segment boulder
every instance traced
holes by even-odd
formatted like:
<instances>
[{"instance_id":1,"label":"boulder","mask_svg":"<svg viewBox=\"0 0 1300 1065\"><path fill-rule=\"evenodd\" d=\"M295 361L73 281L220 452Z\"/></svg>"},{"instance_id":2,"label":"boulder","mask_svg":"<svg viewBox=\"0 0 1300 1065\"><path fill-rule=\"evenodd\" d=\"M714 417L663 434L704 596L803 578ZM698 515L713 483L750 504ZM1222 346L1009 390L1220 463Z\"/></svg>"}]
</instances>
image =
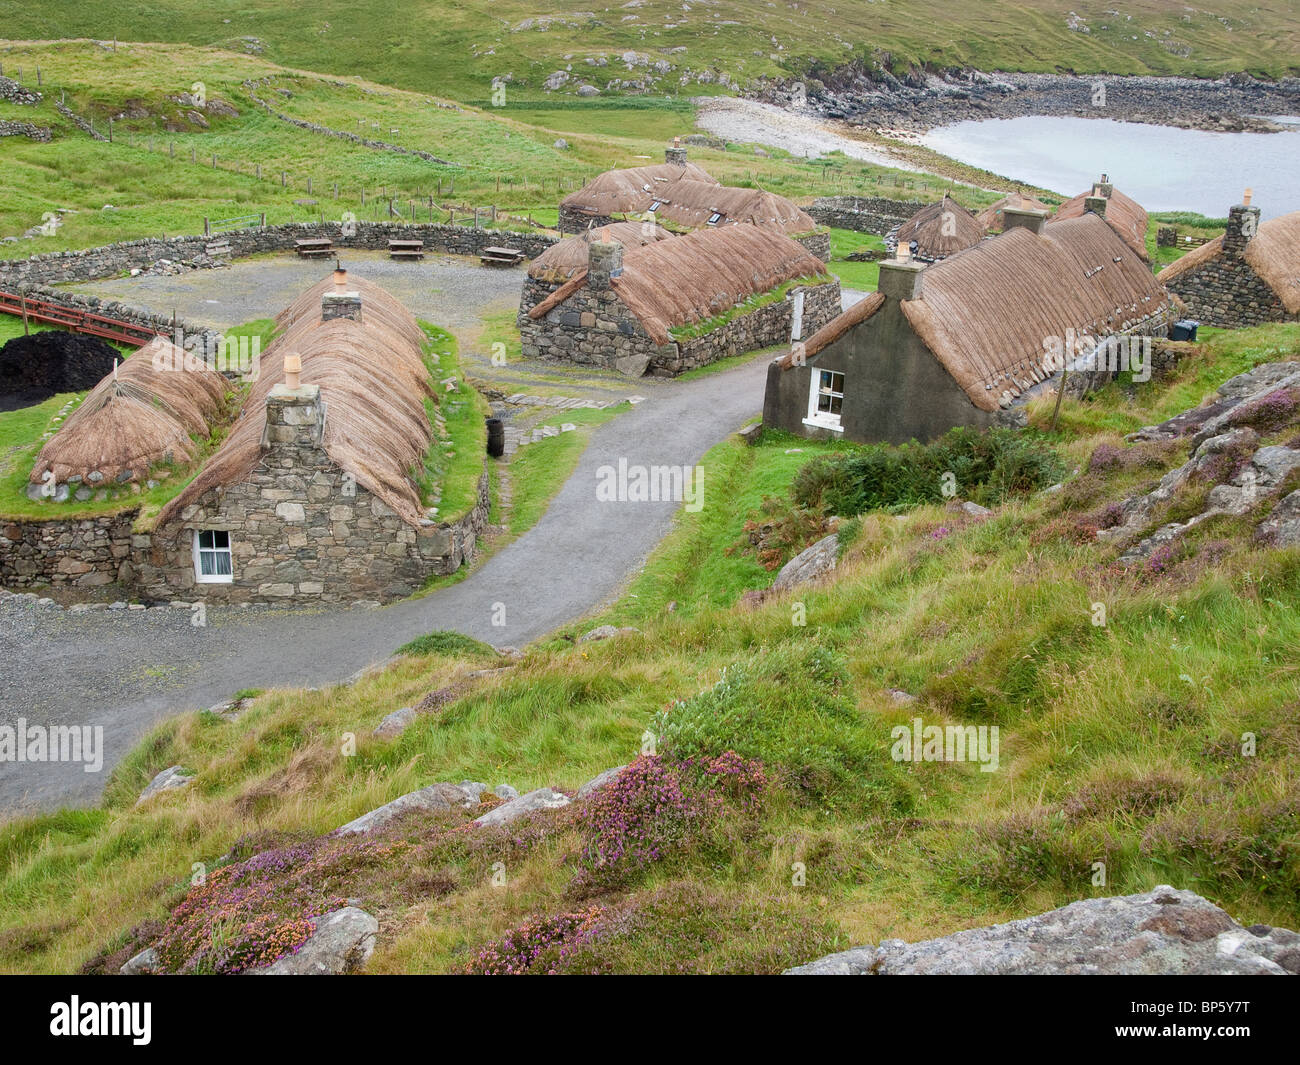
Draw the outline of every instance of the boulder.
<instances>
[{"instance_id":1,"label":"boulder","mask_svg":"<svg viewBox=\"0 0 1300 1065\"><path fill-rule=\"evenodd\" d=\"M895 939L834 954L786 971L788 975L1048 975L1063 974L1169 975L1300 974L1300 933L1261 925L1244 928L1217 906L1195 893L1160 885L1148 893L1080 901L1037 916L911 944Z\"/></svg>"},{"instance_id":2,"label":"boulder","mask_svg":"<svg viewBox=\"0 0 1300 1065\"><path fill-rule=\"evenodd\" d=\"M493 794L500 798L508 801L519 798L519 792L512 786L504 783L499 785L493 790Z\"/></svg>"},{"instance_id":3,"label":"boulder","mask_svg":"<svg viewBox=\"0 0 1300 1065\"><path fill-rule=\"evenodd\" d=\"M1279 502L1269 516L1257 526L1257 532L1261 540L1276 547L1294 546L1300 543L1300 489L1290 493Z\"/></svg>"},{"instance_id":4,"label":"boulder","mask_svg":"<svg viewBox=\"0 0 1300 1065\"><path fill-rule=\"evenodd\" d=\"M634 627L617 627L610 625L603 625L591 630L578 639L578 643L599 641L621 635L634 634L642 631Z\"/></svg>"},{"instance_id":5,"label":"boulder","mask_svg":"<svg viewBox=\"0 0 1300 1065\"><path fill-rule=\"evenodd\" d=\"M120 975L149 975L158 973L161 969L161 962L158 953L153 947L149 947L130 958L119 969Z\"/></svg>"},{"instance_id":6,"label":"boulder","mask_svg":"<svg viewBox=\"0 0 1300 1065\"><path fill-rule=\"evenodd\" d=\"M639 354L633 354L616 359L614 363L615 369L626 376L638 378L643 376L649 364L649 357Z\"/></svg>"},{"instance_id":7,"label":"boulder","mask_svg":"<svg viewBox=\"0 0 1300 1065\"><path fill-rule=\"evenodd\" d=\"M491 790L486 783L463 780L458 786L465 796L473 804L479 804L481 801L481 795Z\"/></svg>"},{"instance_id":8,"label":"boulder","mask_svg":"<svg viewBox=\"0 0 1300 1065\"><path fill-rule=\"evenodd\" d=\"M448 783L436 783L420 790L406 794L357 818L335 830L335 835L366 833L386 824L398 816L412 810L433 811L449 810L457 806L467 808L478 805L477 797L470 799L462 787Z\"/></svg>"},{"instance_id":9,"label":"boulder","mask_svg":"<svg viewBox=\"0 0 1300 1065\"><path fill-rule=\"evenodd\" d=\"M177 765L165 769L158 773L140 795L134 805L139 806L155 796L161 792L183 788L194 779L193 775L184 773L181 766Z\"/></svg>"},{"instance_id":10,"label":"boulder","mask_svg":"<svg viewBox=\"0 0 1300 1065\"><path fill-rule=\"evenodd\" d=\"M386 715L373 731L372 735L379 738L391 738L401 735L417 716L416 711L411 707L403 707Z\"/></svg>"},{"instance_id":11,"label":"boulder","mask_svg":"<svg viewBox=\"0 0 1300 1065\"><path fill-rule=\"evenodd\" d=\"M832 533L801 552L783 566L772 586L772 591L784 591L813 580L832 570L837 565L839 544L838 533Z\"/></svg>"},{"instance_id":12,"label":"boulder","mask_svg":"<svg viewBox=\"0 0 1300 1065\"><path fill-rule=\"evenodd\" d=\"M379 927L376 918L356 907L348 906L313 919L315 931L297 951L263 967L247 970L245 975L345 975L362 969L373 951Z\"/></svg>"},{"instance_id":13,"label":"boulder","mask_svg":"<svg viewBox=\"0 0 1300 1065\"><path fill-rule=\"evenodd\" d=\"M621 765L606 770L589 780L580 787L575 796L577 800L585 799L591 794L615 780L627 767L627 765Z\"/></svg>"},{"instance_id":14,"label":"boulder","mask_svg":"<svg viewBox=\"0 0 1300 1065\"><path fill-rule=\"evenodd\" d=\"M557 809L569 805L571 801L567 796L548 787L544 787L530 792L493 809L475 820L474 824L484 826L506 824L528 814L541 810Z\"/></svg>"}]
</instances>

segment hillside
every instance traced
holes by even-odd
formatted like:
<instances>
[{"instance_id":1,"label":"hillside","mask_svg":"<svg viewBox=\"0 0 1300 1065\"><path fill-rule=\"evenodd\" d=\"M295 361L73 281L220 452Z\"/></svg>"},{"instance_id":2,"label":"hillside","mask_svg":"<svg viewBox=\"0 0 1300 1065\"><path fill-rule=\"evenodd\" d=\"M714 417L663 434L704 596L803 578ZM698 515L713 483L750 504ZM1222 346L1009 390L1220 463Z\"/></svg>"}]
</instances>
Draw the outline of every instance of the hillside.
<instances>
[{"instance_id":1,"label":"hillside","mask_svg":"<svg viewBox=\"0 0 1300 1065\"><path fill-rule=\"evenodd\" d=\"M631 0L606 7L568 9L541 15L525 0L469 0L401 4L328 0L309 6L180 0L158 5L128 4L105 9L65 0L32 5L9 0L0 5L6 35L13 38L81 37L197 44L256 54L275 61L452 97L486 100L493 77L503 77L528 94L539 94L548 75L567 68L627 82L632 90L664 93L726 91L725 85L803 75L814 61L834 67L855 58L903 73L914 67L1089 73L1214 75L1240 71L1273 77L1295 71L1300 44L1300 15L1288 0L1214 0L1193 7L1156 0L1131 0L1119 10L1103 0L985 0L977 4L955 4L942 0L838 0L834 3L754 0Z\"/></svg>"},{"instance_id":2,"label":"hillside","mask_svg":"<svg viewBox=\"0 0 1300 1065\"><path fill-rule=\"evenodd\" d=\"M1300 916L1300 751L1297 547L1275 547L1254 528L1296 483L1295 474L1242 513L1205 520L1173 546L1126 565L1096 531L1136 521L1126 505L1188 459L1188 437L1127 442L1125 435L1185 411L1244 370L1300 356L1300 329L1293 325L1209 335L1168 381L1110 386L1087 401L1067 400L1054 431L1047 402L1031 410L1031 434L978 445L959 435L931 449L829 446L769 434L757 448L729 440L705 456L706 490L729 503L686 514L615 607L514 658L449 633L418 641L393 666L345 686L247 693L232 707L168 719L113 774L102 806L21 820L0 828L0 966L9 971L113 971L144 945L157 943L166 968L233 970L271 960L305 936L304 917L351 902L380 921L370 971L770 972L888 936L913 940L1039 912L1077 899L1147 891L1159 883L1194 889L1248 924L1294 925ZM419 787L463 780L572 791L599 772L637 760L614 791L504 827L469 826L473 811L414 812L366 835L326 836L335 828ZM1001 729L999 772L969 763L896 761L891 730L914 720ZM774 566L861 504L870 508L838 527L843 554L829 582L765 597ZM1240 448L1198 469L1133 535L1201 512L1209 490L1234 478L1250 455ZM1295 444L1300 422L1292 393L1237 419L1234 442ZM961 462L964 497L992 512L943 502L930 470ZM137 807L136 797L156 773L178 765L194 782ZM395 708L421 708L401 734L371 735ZM594 642L576 639L602 622L636 629Z\"/></svg>"}]
</instances>

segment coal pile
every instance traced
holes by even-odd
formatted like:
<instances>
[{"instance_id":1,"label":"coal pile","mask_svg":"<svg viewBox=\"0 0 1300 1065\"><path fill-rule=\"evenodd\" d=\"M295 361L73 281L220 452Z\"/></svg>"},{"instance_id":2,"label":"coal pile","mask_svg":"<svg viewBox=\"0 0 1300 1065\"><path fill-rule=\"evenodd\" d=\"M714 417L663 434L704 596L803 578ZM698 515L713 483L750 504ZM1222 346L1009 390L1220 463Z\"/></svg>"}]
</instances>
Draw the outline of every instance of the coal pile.
<instances>
[{"instance_id":1,"label":"coal pile","mask_svg":"<svg viewBox=\"0 0 1300 1065\"><path fill-rule=\"evenodd\" d=\"M116 350L100 338L58 330L50 330L13 338L0 349L0 411L10 411L37 404L58 393L85 391L92 388L113 369L114 359L121 357Z\"/></svg>"}]
</instances>

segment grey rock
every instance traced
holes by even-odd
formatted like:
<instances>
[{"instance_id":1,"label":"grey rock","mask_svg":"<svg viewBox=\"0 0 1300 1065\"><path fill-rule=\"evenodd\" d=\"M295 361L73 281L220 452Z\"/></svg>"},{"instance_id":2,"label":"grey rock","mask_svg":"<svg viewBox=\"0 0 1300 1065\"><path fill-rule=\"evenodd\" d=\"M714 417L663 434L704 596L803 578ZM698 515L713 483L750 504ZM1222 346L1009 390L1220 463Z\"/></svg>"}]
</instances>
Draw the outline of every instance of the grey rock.
<instances>
[{"instance_id":1,"label":"grey rock","mask_svg":"<svg viewBox=\"0 0 1300 1065\"><path fill-rule=\"evenodd\" d=\"M964 501L956 508L960 511L971 516L984 516L992 514L992 510L971 501Z\"/></svg>"},{"instance_id":2,"label":"grey rock","mask_svg":"<svg viewBox=\"0 0 1300 1065\"><path fill-rule=\"evenodd\" d=\"M182 788L189 784L194 779L192 775L184 774L180 765L166 768L158 773L140 795L134 805L139 806L162 792Z\"/></svg>"},{"instance_id":3,"label":"grey rock","mask_svg":"<svg viewBox=\"0 0 1300 1065\"><path fill-rule=\"evenodd\" d=\"M602 772L582 785L576 793L576 800L586 799L591 794L615 780L628 766L625 764L608 769Z\"/></svg>"},{"instance_id":4,"label":"grey rock","mask_svg":"<svg viewBox=\"0 0 1300 1065\"><path fill-rule=\"evenodd\" d=\"M1277 485L1293 470L1300 465L1300 450L1294 450L1288 447L1275 445L1259 448L1250 462L1255 472L1257 483L1263 487L1272 487Z\"/></svg>"},{"instance_id":5,"label":"grey rock","mask_svg":"<svg viewBox=\"0 0 1300 1065\"><path fill-rule=\"evenodd\" d=\"M379 927L375 917L354 906L348 906L314 919L315 931L296 953L284 957L269 965L246 971L246 975L342 975L356 972L363 968L373 951Z\"/></svg>"},{"instance_id":6,"label":"grey rock","mask_svg":"<svg viewBox=\"0 0 1300 1065\"><path fill-rule=\"evenodd\" d=\"M482 794L491 790L486 783L463 780L458 786L472 805L476 805L480 804Z\"/></svg>"},{"instance_id":7,"label":"grey rock","mask_svg":"<svg viewBox=\"0 0 1300 1065\"><path fill-rule=\"evenodd\" d=\"M634 627L617 627L610 625L603 625L591 630L578 639L579 643L599 641L622 635L636 634L642 631Z\"/></svg>"},{"instance_id":8,"label":"grey rock","mask_svg":"<svg viewBox=\"0 0 1300 1065\"><path fill-rule=\"evenodd\" d=\"M493 809L474 820L474 824L485 826L506 824L533 812L560 808L569 805L571 801L567 796L548 787L544 787L530 792Z\"/></svg>"},{"instance_id":9,"label":"grey rock","mask_svg":"<svg viewBox=\"0 0 1300 1065\"><path fill-rule=\"evenodd\" d=\"M641 354L632 354L614 360L615 369L626 376L638 378L643 376L650 362L649 357Z\"/></svg>"},{"instance_id":10,"label":"grey rock","mask_svg":"<svg viewBox=\"0 0 1300 1065\"><path fill-rule=\"evenodd\" d=\"M449 810L458 806L467 808L478 803L475 799L472 803L460 787L447 783L438 783L404 795L359 817L335 830L336 835L367 833L386 824L400 815L413 810L432 811Z\"/></svg>"},{"instance_id":11,"label":"grey rock","mask_svg":"<svg viewBox=\"0 0 1300 1065\"><path fill-rule=\"evenodd\" d=\"M519 798L519 793L514 787L508 784L499 784L492 792L498 797L507 800L513 800Z\"/></svg>"},{"instance_id":12,"label":"grey rock","mask_svg":"<svg viewBox=\"0 0 1300 1065\"><path fill-rule=\"evenodd\" d=\"M942 974L962 975L1143 974L1171 975L1300 974L1300 934L1260 925L1248 930L1235 922L1226 912L1197 894L1162 885L1145 894L1083 900L1047 913L999 925L969 930L913 944L895 939L830 955L787 971L788 975L865 975Z\"/></svg>"},{"instance_id":13,"label":"grey rock","mask_svg":"<svg viewBox=\"0 0 1300 1065\"><path fill-rule=\"evenodd\" d=\"M386 715L372 732L373 736L380 738L391 738L401 735L405 730L416 718L416 711L411 707L403 707Z\"/></svg>"},{"instance_id":14,"label":"grey rock","mask_svg":"<svg viewBox=\"0 0 1300 1065\"><path fill-rule=\"evenodd\" d=\"M1269 516L1257 526L1257 532L1262 540L1276 547L1294 546L1300 543L1300 489L1290 493L1279 502Z\"/></svg>"},{"instance_id":15,"label":"grey rock","mask_svg":"<svg viewBox=\"0 0 1300 1065\"><path fill-rule=\"evenodd\" d=\"M161 968L161 962L159 956L154 948L149 947L130 958L119 969L120 975L146 975L158 973Z\"/></svg>"},{"instance_id":16,"label":"grey rock","mask_svg":"<svg viewBox=\"0 0 1300 1065\"><path fill-rule=\"evenodd\" d=\"M839 542L837 533L832 533L812 545L797 555L783 566L772 586L772 591L784 591L813 580L832 570L837 565Z\"/></svg>"}]
</instances>

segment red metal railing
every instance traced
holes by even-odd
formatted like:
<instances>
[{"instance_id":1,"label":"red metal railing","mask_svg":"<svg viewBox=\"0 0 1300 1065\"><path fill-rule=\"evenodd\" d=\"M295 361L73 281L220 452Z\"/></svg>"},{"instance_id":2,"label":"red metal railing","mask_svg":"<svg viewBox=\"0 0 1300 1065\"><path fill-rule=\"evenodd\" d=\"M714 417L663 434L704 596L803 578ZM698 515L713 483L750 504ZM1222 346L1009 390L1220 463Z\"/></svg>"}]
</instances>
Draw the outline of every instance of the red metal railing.
<instances>
[{"instance_id":1,"label":"red metal railing","mask_svg":"<svg viewBox=\"0 0 1300 1065\"><path fill-rule=\"evenodd\" d=\"M59 325L76 332L93 335L137 347L142 346L158 335L167 335L167 331L95 314L49 301L29 298L0 290L0 312L18 316L25 316L28 321Z\"/></svg>"}]
</instances>

